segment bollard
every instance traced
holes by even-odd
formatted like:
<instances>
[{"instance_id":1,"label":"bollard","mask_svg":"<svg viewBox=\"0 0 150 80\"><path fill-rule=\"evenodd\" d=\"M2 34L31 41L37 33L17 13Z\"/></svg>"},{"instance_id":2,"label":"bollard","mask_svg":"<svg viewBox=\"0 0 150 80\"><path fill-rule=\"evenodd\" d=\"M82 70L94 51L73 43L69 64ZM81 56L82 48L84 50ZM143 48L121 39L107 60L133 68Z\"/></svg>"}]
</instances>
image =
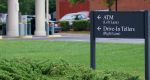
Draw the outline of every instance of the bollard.
<instances>
[{"instance_id":1,"label":"bollard","mask_svg":"<svg viewBox=\"0 0 150 80\"><path fill-rule=\"evenodd\" d=\"M31 22L27 24L27 35L32 35L31 32Z\"/></svg>"},{"instance_id":2,"label":"bollard","mask_svg":"<svg viewBox=\"0 0 150 80\"><path fill-rule=\"evenodd\" d=\"M25 31L24 24L23 23L19 23L19 36L24 36L25 35Z\"/></svg>"},{"instance_id":3,"label":"bollard","mask_svg":"<svg viewBox=\"0 0 150 80\"><path fill-rule=\"evenodd\" d=\"M49 23L46 22L46 35L49 36Z\"/></svg>"},{"instance_id":4,"label":"bollard","mask_svg":"<svg viewBox=\"0 0 150 80\"><path fill-rule=\"evenodd\" d=\"M2 36L0 36L0 39L2 39Z\"/></svg>"},{"instance_id":5,"label":"bollard","mask_svg":"<svg viewBox=\"0 0 150 80\"><path fill-rule=\"evenodd\" d=\"M54 29L55 25L53 21L52 24L51 28L52 26L51 31L52 34L50 35L54 35Z\"/></svg>"}]
</instances>

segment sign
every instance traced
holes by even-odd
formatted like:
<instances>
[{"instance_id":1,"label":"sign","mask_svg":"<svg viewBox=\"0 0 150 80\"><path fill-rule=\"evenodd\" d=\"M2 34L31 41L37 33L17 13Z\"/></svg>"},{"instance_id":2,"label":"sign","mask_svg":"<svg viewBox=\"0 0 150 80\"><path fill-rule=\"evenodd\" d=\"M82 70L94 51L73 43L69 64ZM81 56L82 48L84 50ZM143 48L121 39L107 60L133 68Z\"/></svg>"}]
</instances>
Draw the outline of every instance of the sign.
<instances>
[{"instance_id":1,"label":"sign","mask_svg":"<svg viewBox=\"0 0 150 80\"><path fill-rule=\"evenodd\" d=\"M92 11L90 15L91 23L92 26L91 31L90 37L91 37L90 43L91 55L90 54L91 60L91 68L96 69L95 56L96 43L95 39L98 38L134 38L145 39L145 80L150 80L150 47L150 13L147 12L149 11L141 12L143 11L129 12L106 12L96 11Z\"/></svg>"},{"instance_id":2,"label":"sign","mask_svg":"<svg viewBox=\"0 0 150 80\"><path fill-rule=\"evenodd\" d=\"M104 38L144 38L144 20L145 18L143 12L117 12L117 15L116 12L96 12L93 14L94 22L94 31L95 37Z\"/></svg>"}]
</instances>

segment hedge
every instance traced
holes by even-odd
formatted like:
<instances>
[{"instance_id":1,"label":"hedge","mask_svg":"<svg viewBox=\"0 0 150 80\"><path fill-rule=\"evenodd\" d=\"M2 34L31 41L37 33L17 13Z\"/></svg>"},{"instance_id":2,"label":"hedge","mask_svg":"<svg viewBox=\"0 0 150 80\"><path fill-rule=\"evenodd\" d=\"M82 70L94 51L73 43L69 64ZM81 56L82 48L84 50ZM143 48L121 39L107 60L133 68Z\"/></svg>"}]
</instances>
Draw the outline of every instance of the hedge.
<instances>
[{"instance_id":1,"label":"hedge","mask_svg":"<svg viewBox=\"0 0 150 80\"><path fill-rule=\"evenodd\" d=\"M62 28L62 31L69 31L70 30L69 26L69 22L67 21L61 21L59 22Z\"/></svg>"},{"instance_id":2,"label":"hedge","mask_svg":"<svg viewBox=\"0 0 150 80\"><path fill-rule=\"evenodd\" d=\"M90 21L82 20L75 20L77 21L73 21L73 27L74 31L85 31L90 30Z\"/></svg>"},{"instance_id":3,"label":"hedge","mask_svg":"<svg viewBox=\"0 0 150 80\"><path fill-rule=\"evenodd\" d=\"M132 75L120 72L112 71L101 71L93 70L85 66L81 65L72 65L67 62L63 60L55 60L55 62L51 62L51 60L34 60L23 58L21 59L1 59L0 62L0 80L140 80L139 77L132 74Z\"/></svg>"}]
</instances>

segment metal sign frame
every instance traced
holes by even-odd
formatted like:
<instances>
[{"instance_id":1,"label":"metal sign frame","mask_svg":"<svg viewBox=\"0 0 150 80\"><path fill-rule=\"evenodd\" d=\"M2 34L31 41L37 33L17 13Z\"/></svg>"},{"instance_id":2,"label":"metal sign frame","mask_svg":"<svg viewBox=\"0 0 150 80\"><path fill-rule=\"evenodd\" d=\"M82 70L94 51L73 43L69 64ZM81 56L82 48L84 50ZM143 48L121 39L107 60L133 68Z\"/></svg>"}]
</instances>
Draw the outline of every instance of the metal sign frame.
<instances>
[{"instance_id":1,"label":"metal sign frame","mask_svg":"<svg viewBox=\"0 0 150 80\"><path fill-rule=\"evenodd\" d=\"M144 27L143 28L144 32L140 34L144 34L143 37L143 38L140 36L139 38L146 39L145 40L145 80L150 80L150 48L149 50L150 46L150 13L147 11L143 11L142 13L144 18L144 20L143 18L144 23L142 23ZM96 50L95 52L96 48L96 38L112 38L111 36L109 37L97 37L95 34L95 28L98 28L94 26L96 25L94 24L98 24L97 22L95 23L95 20L97 19L94 19L98 17L93 15L96 15L94 14L98 12L99 13L98 11L92 11L90 14L91 24L92 26L90 36L90 66L92 69L96 69L96 58L95 54ZM112 13L110 12L104 12L107 13ZM116 12L114 13L118 14L118 12ZM128 37L122 37L124 38L128 38ZM129 13L127 12L126 12L124 13ZM134 12L135 14L137 13L135 12ZM137 24L135 23L134 23L132 24ZM116 38L120 38L118 37L117 37ZM130 38L132 37L129 37L129 39ZM138 38L138 36L136 37ZM114 38L116 37L112 37Z\"/></svg>"}]
</instances>

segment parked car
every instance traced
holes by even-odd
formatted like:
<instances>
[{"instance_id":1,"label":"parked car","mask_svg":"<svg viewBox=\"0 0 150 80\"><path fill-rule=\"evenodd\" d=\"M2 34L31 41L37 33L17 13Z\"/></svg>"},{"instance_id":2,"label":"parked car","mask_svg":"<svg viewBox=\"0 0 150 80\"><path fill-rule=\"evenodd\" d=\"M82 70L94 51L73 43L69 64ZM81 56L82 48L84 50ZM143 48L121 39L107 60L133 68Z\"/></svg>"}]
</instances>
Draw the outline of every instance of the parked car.
<instances>
[{"instance_id":1,"label":"parked car","mask_svg":"<svg viewBox=\"0 0 150 80\"><path fill-rule=\"evenodd\" d=\"M87 18L83 13L69 13L71 14L67 14L62 17L59 21L68 21L70 26L72 26L73 22L73 21L78 20L89 20L88 16Z\"/></svg>"},{"instance_id":2,"label":"parked car","mask_svg":"<svg viewBox=\"0 0 150 80\"><path fill-rule=\"evenodd\" d=\"M88 21L90 18L89 13L90 15L89 11L79 11L81 12L77 12L77 13L85 15L85 16L87 19Z\"/></svg>"},{"instance_id":3,"label":"parked car","mask_svg":"<svg viewBox=\"0 0 150 80\"><path fill-rule=\"evenodd\" d=\"M55 21L49 21L49 33L52 34L52 26L54 26L54 32L57 33L62 31L61 25L57 22ZM53 25L53 23L54 23L54 24Z\"/></svg>"}]
</instances>

